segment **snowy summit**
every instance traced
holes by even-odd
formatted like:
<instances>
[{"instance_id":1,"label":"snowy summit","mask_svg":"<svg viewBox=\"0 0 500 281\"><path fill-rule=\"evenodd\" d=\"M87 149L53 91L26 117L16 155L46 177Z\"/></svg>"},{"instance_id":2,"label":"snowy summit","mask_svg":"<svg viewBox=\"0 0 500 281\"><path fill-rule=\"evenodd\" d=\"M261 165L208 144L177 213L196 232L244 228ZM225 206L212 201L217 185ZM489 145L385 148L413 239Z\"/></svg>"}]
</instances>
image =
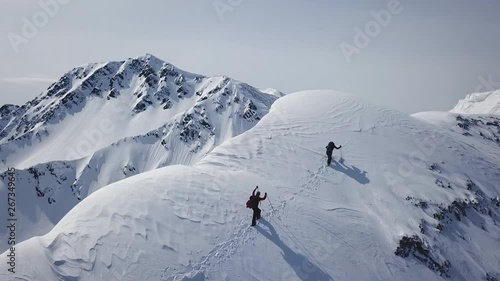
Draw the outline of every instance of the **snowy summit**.
<instances>
[{"instance_id":1,"label":"snowy summit","mask_svg":"<svg viewBox=\"0 0 500 281\"><path fill-rule=\"evenodd\" d=\"M452 113L469 114L491 114L500 115L500 90L482 93L476 93L467 95L465 99L460 100L456 106L451 111Z\"/></svg>"},{"instance_id":2,"label":"snowy summit","mask_svg":"<svg viewBox=\"0 0 500 281\"><path fill-rule=\"evenodd\" d=\"M17 272L12 276L5 261L0 264L0 280L163 280L167 281L250 280L322 281L333 280L500 280L500 188L500 156L499 143L487 131L496 134L499 120L495 115L474 116L446 113L446 119L427 113L412 116L370 103L351 95L333 91L305 91L283 95L274 90L262 91L226 77L206 77L185 72L150 55L121 62L88 65L71 71L39 97L21 107L2 107L2 170L11 165L19 166L19 200L19 212L26 224L23 241L17 245ZM106 118L118 126L89 145L88 153L77 157L58 152L66 147L77 147L86 130L94 130ZM259 204L263 215L254 228L250 226L252 214L245 204L256 185L268 197ZM326 165L325 147L331 140L343 148L334 151L332 165ZM1 198L7 192L5 172L0 185ZM0 257L1 262L9 259L7 250ZM119 106L124 109L118 114L112 111Z\"/></svg>"},{"instance_id":3,"label":"snowy summit","mask_svg":"<svg viewBox=\"0 0 500 281\"><path fill-rule=\"evenodd\" d=\"M216 77L207 77L184 71L151 55L148 54L118 62L93 63L75 68L64 75L39 96L20 107L7 105L0 108L0 174L5 180L8 167L16 167L18 184L27 188L18 189L17 215L25 221L17 227L17 238L22 240L47 233L66 213L88 195L102 187L134 175L161 167L178 164L192 165L221 143L250 129L266 114L277 97L260 91L246 84L224 76ZM8 229L0 229L0 242L5 241ZM8 244L0 243L3 252ZM1 197L8 191L0 189ZM7 215L0 211L0 219Z\"/></svg>"}]
</instances>

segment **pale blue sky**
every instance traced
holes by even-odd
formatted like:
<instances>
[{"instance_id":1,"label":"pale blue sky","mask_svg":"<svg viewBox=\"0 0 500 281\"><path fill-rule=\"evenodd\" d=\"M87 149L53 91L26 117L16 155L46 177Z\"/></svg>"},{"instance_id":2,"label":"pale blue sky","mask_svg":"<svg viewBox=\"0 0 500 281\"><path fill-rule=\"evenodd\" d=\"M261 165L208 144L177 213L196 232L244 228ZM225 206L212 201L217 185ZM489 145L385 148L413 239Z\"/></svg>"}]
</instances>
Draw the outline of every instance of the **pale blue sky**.
<instances>
[{"instance_id":1,"label":"pale blue sky","mask_svg":"<svg viewBox=\"0 0 500 281\"><path fill-rule=\"evenodd\" d=\"M58 5L58 10L35 35L17 46L19 52L15 52L11 42L13 33L22 36L23 16L32 23L35 16L42 20L44 11L39 3L57 0L22 1L12 0L0 0L0 103L22 103L36 96L48 86L50 78L58 78L67 71L80 64L99 61L120 60L146 53L151 53L185 70L206 75L226 75L261 88L271 87L286 92L313 89L334 89L361 95L369 100L409 113L430 110L449 110L465 95L478 89L485 91L492 87L500 88L500 0L400 0L400 13L392 15L389 24L371 39L370 44L352 56L349 64L339 46L343 42L354 45L355 27L363 28L374 19L370 11L387 10L391 0L157 0L134 1L58 0L69 3ZM214 7L214 3L237 3L220 16ZM480 76L485 80L493 80L493 85L480 85Z\"/></svg>"}]
</instances>

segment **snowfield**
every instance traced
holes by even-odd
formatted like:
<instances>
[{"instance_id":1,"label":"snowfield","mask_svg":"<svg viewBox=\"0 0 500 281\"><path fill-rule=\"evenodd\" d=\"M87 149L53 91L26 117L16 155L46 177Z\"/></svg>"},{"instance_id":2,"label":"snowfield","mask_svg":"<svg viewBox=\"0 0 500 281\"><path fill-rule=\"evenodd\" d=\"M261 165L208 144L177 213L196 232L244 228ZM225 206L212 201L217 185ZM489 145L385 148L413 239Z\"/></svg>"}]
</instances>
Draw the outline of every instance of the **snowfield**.
<instances>
[{"instance_id":1,"label":"snowfield","mask_svg":"<svg viewBox=\"0 0 500 281\"><path fill-rule=\"evenodd\" d=\"M24 241L15 248L18 256L15 275L7 272L7 251L0 256L0 280L166 280L171 281L322 280L500 280L500 169L500 153L497 143L472 133L468 136L451 129L453 117L436 125L424 118L418 118L370 104L353 96L331 91L308 91L285 95L274 102L269 112L253 127L219 145L191 165L173 165L140 173L96 190L70 210L48 234ZM261 203L262 217L255 227L250 227L251 213L244 205L256 184L270 197ZM334 163L326 168L325 145L332 140L343 148L334 152ZM480 125L477 130L493 130L492 125Z\"/></svg>"}]
</instances>

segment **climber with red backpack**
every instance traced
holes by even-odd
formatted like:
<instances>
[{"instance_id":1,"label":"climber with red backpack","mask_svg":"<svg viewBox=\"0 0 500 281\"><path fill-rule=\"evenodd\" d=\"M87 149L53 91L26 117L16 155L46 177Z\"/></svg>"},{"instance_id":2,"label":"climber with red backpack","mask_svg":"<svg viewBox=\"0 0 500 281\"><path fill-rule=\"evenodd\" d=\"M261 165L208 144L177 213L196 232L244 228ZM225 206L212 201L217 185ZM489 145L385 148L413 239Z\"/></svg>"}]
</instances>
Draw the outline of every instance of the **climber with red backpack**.
<instances>
[{"instance_id":1,"label":"climber with red backpack","mask_svg":"<svg viewBox=\"0 0 500 281\"><path fill-rule=\"evenodd\" d=\"M252 194L246 204L247 208L251 208L253 211L252 223L251 226L255 226L256 224L256 220L260 219L261 215L261 211L258 206L260 202L261 201L266 199L267 197L267 193L265 193L264 197L260 198L260 193L261 192L257 191L258 187L257 185L256 187L253 191Z\"/></svg>"}]
</instances>

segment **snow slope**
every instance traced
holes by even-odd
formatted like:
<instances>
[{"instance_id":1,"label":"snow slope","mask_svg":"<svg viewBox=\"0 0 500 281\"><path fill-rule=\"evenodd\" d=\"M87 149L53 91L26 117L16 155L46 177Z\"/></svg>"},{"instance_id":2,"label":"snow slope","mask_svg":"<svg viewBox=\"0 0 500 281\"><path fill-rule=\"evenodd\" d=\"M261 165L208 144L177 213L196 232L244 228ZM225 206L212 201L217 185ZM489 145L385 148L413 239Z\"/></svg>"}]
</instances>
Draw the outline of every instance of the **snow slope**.
<instances>
[{"instance_id":1,"label":"snow slope","mask_svg":"<svg viewBox=\"0 0 500 281\"><path fill-rule=\"evenodd\" d=\"M460 100L456 106L451 110L452 113L467 114L491 114L500 115L500 90L482 93L475 93L467 95L465 99Z\"/></svg>"},{"instance_id":2,"label":"snow slope","mask_svg":"<svg viewBox=\"0 0 500 281\"><path fill-rule=\"evenodd\" d=\"M470 114L461 114L446 112L422 112L411 115L418 119L440 127L446 130L456 133L458 138L462 138L462 140L469 143L474 146L482 144L488 147L492 145L496 145L500 146L500 116L496 115Z\"/></svg>"},{"instance_id":3,"label":"snow slope","mask_svg":"<svg viewBox=\"0 0 500 281\"><path fill-rule=\"evenodd\" d=\"M253 127L268 111L276 96L264 93L246 84L227 77L207 77L184 71L151 55L147 55L118 62L94 63L75 68L66 74L38 97L20 107L7 105L0 108L0 178L6 179L6 172L9 167L15 167L18 171L18 199L17 214L23 222L17 229L17 239L21 241L37 235L45 234L72 208L82 199L100 188L133 175L161 167L178 164L192 165L221 143ZM3 227L0 231L0 251L7 249L6 239L9 232ZM0 189L0 198L7 197L7 189ZM6 201L0 200L0 209L7 209ZM0 211L0 220L5 220L7 214Z\"/></svg>"},{"instance_id":4,"label":"snow slope","mask_svg":"<svg viewBox=\"0 0 500 281\"><path fill-rule=\"evenodd\" d=\"M483 147L500 146L500 118L498 109L500 108L500 91L481 93L467 95L465 99L459 101L455 108L449 112L431 111L412 114L412 117L439 127L446 130L456 133L455 137L459 138L463 141L468 143L477 149L483 149Z\"/></svg>"},{"instance_id":5,"label":"snow slope","mask_svg":"<svg viewBox=\"0 0 500 281\"><path fill-rule=\"evenodd\" d=\"M275 102L270 111L255 127L217 147L193 166L176 165L145 172L112 184L93 193L76 206L46 235L29 239L17 246L16 275L8 274L6 262L0 262L0 280L182 280L186 281L225 280L493 280L499 279L500 250L500 191L497 185L500 179L498 147L485 145L479 150L453 132L400 113L366 103L348 95L327 91L311 91L286 95ZM255 228L249 227L251 214L243 205L255 184L270 195L268 200L262 202L263 217ZM341 152L336 151L332 165L325 168L324 146L331 140L343 145ZM0 255L0 260L6 261L7 252Z\"/></svg>"}]
</instances>

